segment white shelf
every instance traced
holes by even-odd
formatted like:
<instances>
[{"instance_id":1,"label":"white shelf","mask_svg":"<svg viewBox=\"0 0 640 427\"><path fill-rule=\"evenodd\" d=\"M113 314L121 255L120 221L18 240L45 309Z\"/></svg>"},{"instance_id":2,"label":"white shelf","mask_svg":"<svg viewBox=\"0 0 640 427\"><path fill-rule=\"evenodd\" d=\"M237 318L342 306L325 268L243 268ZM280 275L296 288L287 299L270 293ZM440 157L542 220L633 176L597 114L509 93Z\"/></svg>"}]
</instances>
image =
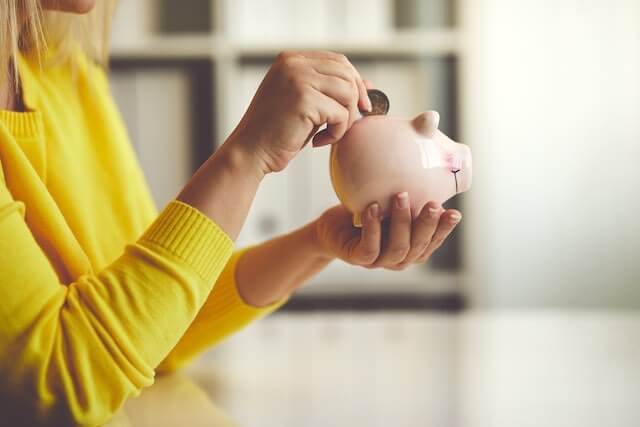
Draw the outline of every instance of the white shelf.
<instances>
[{"instance_id":1,"label":"white shelf","mask_svg":"<svg viewBox=\"0 0 640 427\"><path fill-rule=\"evenodd\" d=\"M398 33L386 40L372 42L368 41L334 42L320 44L314 43L293 43L284 44L276 43L243 45L239 44L234 46L230 49L240 56L264 56L275 55L283 49L306 50L329 50L343 53L347 55L396 56L413 56L420 57L434 55L457 54L459 45L457 33L452 30L430 31Z\"/></svg>"},{"instance_id":2,"label":"white shelf","mask_svg":"<svg viewBox=\"0 0 640 427\"><path fill-rule=\"evenodd\" d=\"M111 59L118 59L142 60L147 59L201 59L212 58L216 52L220 52L222 43L220 39L214 36L207 35L199 36L175 36L155 36L127 44L115 44L111 46Z\"/></svg>"},{"instance_id":3,"label":"white shelf","mask_svg":"<svg viewBox=\"0 0 640 427\"><path fill-rule=\"evenodd\" d=\"M462 280L462 272L447 272L433 271L422 265L415 265L400 273L395 271L380 269L372 270L351 266L339 261L335 261L312 279L309 284L302 288L299 292L306 295L347 294L361 293L370 294L382 293L407 294L441 294L459 291Z\"/></svg>"},{"instance_id":4,"label":"white shelf","mask_svg":"<svg viewBox=\"0 0 640 427\"><path fill-rule=\"evenodd\" d=\"M111 58L116 59L219 59L223 58L230 59L241 57L265 57L274 56L283 50L331 50L349 55L370 56L413 56L417 58L436 55L457 54L460 46L458 34L455 30L431 30L415 32L400 32L382 41L352 41L346 42L336 41L322 44L301 42L287 43L282 42L256 43L244 43L233 41L216 35L190 36L154 36L142 41L129 44L114 44L111 49Z\"/></svg>"}]
</instances>

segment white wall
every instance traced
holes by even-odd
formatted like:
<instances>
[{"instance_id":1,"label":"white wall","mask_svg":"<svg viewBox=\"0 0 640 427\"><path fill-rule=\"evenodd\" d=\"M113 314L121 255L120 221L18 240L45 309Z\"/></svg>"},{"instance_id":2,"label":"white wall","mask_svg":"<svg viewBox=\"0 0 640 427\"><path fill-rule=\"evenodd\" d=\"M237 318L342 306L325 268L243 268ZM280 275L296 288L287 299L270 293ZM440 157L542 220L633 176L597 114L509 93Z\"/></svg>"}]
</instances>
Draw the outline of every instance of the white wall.
<instances>
[{"instance_id":1,"label":"white wall","mask_svg":"<svg viewBox=\"0 0 640 427\"><path fill-rule=\"evenodd\" d=\"M545 306L569 306L640 307L640 110L640 2L636 0L463 0L460 9L465 57L462 68L463 141L472 145L474 156L474 187L468 196L465 213L468 272L467 287L473 303L482 307Z\"/></svg>"}]
</instances>

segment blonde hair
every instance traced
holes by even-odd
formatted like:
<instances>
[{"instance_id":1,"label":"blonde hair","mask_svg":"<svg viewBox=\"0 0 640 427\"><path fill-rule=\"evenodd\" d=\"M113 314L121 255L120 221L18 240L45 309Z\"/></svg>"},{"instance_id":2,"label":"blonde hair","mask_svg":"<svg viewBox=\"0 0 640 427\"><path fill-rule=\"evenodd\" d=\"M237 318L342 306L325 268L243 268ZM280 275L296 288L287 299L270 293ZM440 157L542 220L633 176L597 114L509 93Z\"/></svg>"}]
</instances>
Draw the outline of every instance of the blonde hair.
<instances>
[{"instance_id":1,"label":"blonde hair","mask_svg":"<svg viewBox=\"0 0 640 427\"><path fill-rule=\"evenodd\" d=\"M85 15L76 15L54 11L43 11L40 5L40 0L0 0L0 85L9 82L15 90L17 81L17 55L20 53L38 58L42 66L46 66L51 62L73 61L72 52L79 48L91 59L103 65L107 65L110 24L116 0L98 0L94 9ZM6 78L12 74L14 78Z\"/></svg>"}]
</instances>

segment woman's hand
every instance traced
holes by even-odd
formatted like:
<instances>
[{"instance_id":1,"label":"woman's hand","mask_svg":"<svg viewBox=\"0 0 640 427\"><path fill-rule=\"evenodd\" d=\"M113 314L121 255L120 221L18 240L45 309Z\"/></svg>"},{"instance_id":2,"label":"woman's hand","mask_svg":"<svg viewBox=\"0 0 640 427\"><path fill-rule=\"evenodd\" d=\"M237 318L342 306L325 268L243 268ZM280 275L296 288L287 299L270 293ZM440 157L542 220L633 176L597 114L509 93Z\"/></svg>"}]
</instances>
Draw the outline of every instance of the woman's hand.
<instances>
[{"instance_id":1,"label":"woman's hand","mask_svg":"<svg viewBox=\"0 0 640 427\"><path fill-rule=\"evenodd\" d=\"M248 109L230 139L244 145L258 156L264 173L282 170L321 126L327 123L327 128L313 137L314 145L324 145L338 141L359 116L359 107L369 111L371 107L364 82L354 67L344 55L331 52L312 52L282 52L272 65L258 89Z\"/></svg>"},{"instance_id":2,"label":"woman's hand","mask_svg":"<svg viewBox=\"0 0 640 427\"><path fill-rule=\"evenodd\" d=\"M336 142L359 116L358 106L369 111L371 106L363 81L351 63L342 55L330 52L292 52L280 54L263 80L242 120L227 140L199 169L176 198L194 207L218 224L232 239L236 238L243 224L258 187L265 174L284 169L288 163L314 134L314 145L322 145ZM327 129L315 134L318 128L327 123Z\"/></svg>"},{"instance_id":3,"label":"woman's hand","mask_svg":"<svg viewBox=\"0 0 640 427\"><path fill-rule=\"evenodd\" d=\"M258 307L271 304L288 296L337 257L349 263L370 268L383 268L402 270L411 264L425 262L441 244L460 221L462 215L456 210L444 210L434 202L427 203L418 216L412 220L409 205L409 196L405 193L395 196L390 218L380 222L377 204L372 205L362 214L363 228L352 227L352 214L342 205L336 206L323 213L320 218L292 232L267 241L248 250L238 261L236 273L238 292L246 303Z\"/></svg>"},{"instance_id":4,"label":"woman's hand","mask_svg":"<svg viewBox=\"0 0 640 427\"><path fill-rule=\"evenodd\" d=\"M369 268L385 268L395 270L402 270L412 264L425 262L441 244L461 220L460 212L452 209L446 210L436 203L430 202L425 205L417 218L412 219L409 207L409 196L406 192L394 196L390 219L381 222L379 218L379 206L374 202L362 215L362 229L352 227L352 214L342 205L336 206L326 211L315 223L315 237L318 245L326 255L336 257L348 263Z\"/></svg>"}]
</instances>

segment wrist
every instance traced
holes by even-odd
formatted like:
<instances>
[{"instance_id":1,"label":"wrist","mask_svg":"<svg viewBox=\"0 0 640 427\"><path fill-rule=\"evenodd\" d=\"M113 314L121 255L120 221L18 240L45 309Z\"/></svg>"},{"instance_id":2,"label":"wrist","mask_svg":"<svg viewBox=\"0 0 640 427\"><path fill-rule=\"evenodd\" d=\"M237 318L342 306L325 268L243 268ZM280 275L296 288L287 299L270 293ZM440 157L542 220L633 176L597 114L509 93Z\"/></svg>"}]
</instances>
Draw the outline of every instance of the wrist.
<instances>
[{"instance_id":1,"label":"wrist","mask_svg":"<svg viewBox=\"0 0 640 427\"><path fill-rule=\"evenodd\" d=\"M234 241L242 226L257 190L264 176L263 170L253 154L240 144L233 143L229 139L200 167L178 195L176 199L196 208L214 222Z\"/></svg>"},{"instance_id":2,"label":"wrist","mask_svg":"<svg viewBox=\"0 0 640 427\"><path fill-rule=\"evenodd\" d=\"M311 252L316 258L328 261L335 259L335 256L324 243L324 242L321 236L319 224L319 219L316 219L303 228L307 234L307 239L306 239L309 243Z\"/></svg>"},{"instance_id":3,"label":"wrist","mask_svg":"<svg viewBox=\"0 0 640 427\"><path fill-rule=\"evenodd\" d=\"M268 171L261 157L253 147L245 141L236 136L232 135L227 140L218 150L226 167L234 170L241 171L248 176L262 180Z\"/></svg>"}]
</instances>

